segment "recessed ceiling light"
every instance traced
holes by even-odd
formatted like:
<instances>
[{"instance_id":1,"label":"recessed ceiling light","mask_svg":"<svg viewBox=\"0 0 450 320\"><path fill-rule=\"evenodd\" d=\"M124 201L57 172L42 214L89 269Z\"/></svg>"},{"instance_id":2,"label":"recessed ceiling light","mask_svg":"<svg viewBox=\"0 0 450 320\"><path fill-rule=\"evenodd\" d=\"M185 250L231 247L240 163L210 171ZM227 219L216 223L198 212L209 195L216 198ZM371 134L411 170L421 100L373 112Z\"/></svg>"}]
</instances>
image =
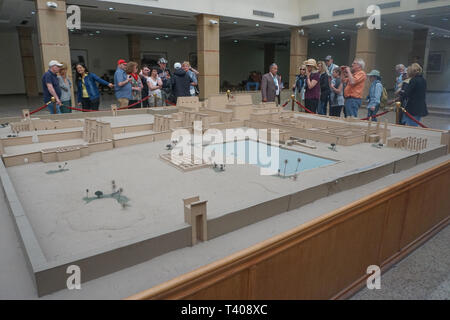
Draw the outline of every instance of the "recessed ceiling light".
<instances>
[{"instance_id":1,"label":"recessed ceiling light","mask_svg":"<svg viewBox=\"0 0 450 320\"><path fill-rule=\"evenodd\" d=\"M330 42L330 40L327 40L327 42Z\"/></svg>"},{"instance_id":2,"label":"recessed ceiling light","mask_svg":"<svg viewBox=\"0 0 450 320\"><path fill-rule=\"evenodd\" d=\"M233 24L238 24L238 22L237 21L233 21Z\"/></svg>"},{"instance_id":3,"label":"recessed ceiling light","mask_svg":"<svg viewBox=\"0 0 450 320\"><path fill-rule=\"evenodd\" d=\"M415 18L416 16L417 15L414 14L410 15L411 18Z\"/></svg>"},{"instance_id":4,"label":"recessed ceiling light","mask_svg":"<svg viewBox=\"0 0 450 320\"><path fill-rule=\"evenodd\" d=\"M31 13L32 15L36 15L34 14L37 12L33 11Z\"/></svg>"},{"instance_id":5,"label":"recessed ceiling light","mask_svg":"<svg viewBox=\"0 0 450 320\"><path fill-rule=\"evenodd\" d=\"M256 27L259 27L260 25L261 24L256 24Z\"/></svg>"},{"instance_id":6,"label":"recessed ceiling light","mask_svg":"<svg viewBox=\"0 0 450 320\"><path fill-rule=\"evenodd\" d=\"M344 30L343 32L342 30L341 34L345 34Z\"/></svg>"},{"instance_id":7,"label":"recessed ceiling light","mask_svg":"<svg viewBox=\"0 0 450 320\"><path fill-rule=\"evenodd\" d=\"M98 30L97 29L96 33L99 34L102 32Z\"/></svg>"},{"instance_id":8,"label":"recessed ceiling light","mask_svg":"<svg viewBox=\"0 0 450 320\"><path fill-rule=\"evenodd\" d=\"M186 37L185 35L184 39L188 39L187 35Z\"/></svg>"},{"instance_id":9,"label":"recessed ceiling light","mask_svg":"<svg viewBox=\"0 0 450 320\"><path fill-rule=\"evenodd\" d=\"M160 40L160 38L158 37L154 38L157 40Z\"/></svg>"},{"instance_id":10,"label":"recessed ceiling light","mask_svg":"<svg viewBox=\"0 0 450 320\"><path fill-rule=\"evenodd\" d=\"M315 41L312 41L312 44L315 44Z\"/></svg>"},{"instance_id":11,"label":"recessed ceiling light","mask_svg":"<svg viewBox=\"0 0 450 320\"><path fill-rule=\"evenodd\" d=\"M331 32L330 28L329 30L328 28L327 32Z\"/></svg>"},{"instance_id":12,"label":"recessed ceiling light","mask_svg":"<svg viewBox=\"0 0 450 320\"><path fill-rule=\"evenodd\" d=\"M107 9L111 11L114 10L116 9L113 7L110 7Z\"/></svg>"},{"instance_id":13,"label":"recessed ceiling light","mask_svg":"<svg viewBox=\"0 0 450 320\"><path fill-rule=\"evenodd\" d=\"M338 24L335 24L334 27L338 27Z\"/></svg>"},{"instance_id":14,"label":"recessed ceiling light","mask_svg":"<svg viewBox=\"0 0 450 320\"><path fill-rule=\"evenodd\" d=\"M93 33L89 33L89 36L94 36L94 34Z\"/></svg>"},{"instance_id":15,"label":"recessed ceiling light","mask_svg":"<svg viewBox=\"0 0 450 320\"><path fill-rule=\"evenodd\" d=\"M170 36L166 35L163 37L167 38Z\"/></svg>"},{"instance_id":16,"label":"recessed ceiling light","mask_svg":"<svg viewBox=\"0 0 450 320\"><path fill-rule=\"evenodd\" d=\"M239 41L238 40L234 40L234 43L238 43Z\"/></svg>"},{"instance_id":17,"label":"recessed ceiling light","mask_svg":"<svg viewBox=\"0 0 450 320\"><path fill-rule=\"evenodd\" d=\"M347 40L345 39L347 38L342 38L343 41Z\"/></svg>"},{"instance_id":18,"label":"recessed ceiling light","mask_svg":"<svg viewBox=\"0 0 450 320\"><path fill-rule=\"evenodd\" d=\"M149 14L153 14L153 12L151 11L146 12Z\"/></svg>"}]
</instances>

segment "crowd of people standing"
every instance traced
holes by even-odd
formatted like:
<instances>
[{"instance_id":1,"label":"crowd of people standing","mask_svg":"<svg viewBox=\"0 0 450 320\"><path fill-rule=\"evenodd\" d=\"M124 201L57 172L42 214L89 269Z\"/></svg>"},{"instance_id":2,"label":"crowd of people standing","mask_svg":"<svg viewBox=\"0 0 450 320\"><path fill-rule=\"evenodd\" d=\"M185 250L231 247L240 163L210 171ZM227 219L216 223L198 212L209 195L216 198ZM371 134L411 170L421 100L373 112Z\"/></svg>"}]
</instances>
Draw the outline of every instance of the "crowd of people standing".
<instances>
[{"instance_id":1,"label":"crowd of people standing","mask_svg":"<svg viewBox=\"0 0 450 320\"><path fill-rule=\"evenodd\" d=\"M426 100L426 93L427 87L422 68L417 62L406 68L402 65L395 66L399 76L396 79L395 98L388 102L387 92L382 83L382 78L379 70L373 70L367 75L365 71L365 61L356 57L351 66L337 66L330 55L323 61L318 62L314 59L307 59L299 69L299 73L296 77L293 89L296 99L304 104L306 108L315 113L339 117L343 111L346 117L356 117L364 99L363 95L366 81L370 81L368 95L365 99L367 106L367 117L375 121L381 106L385 107L399 100L410 116L403 113L400 119L400 124L412 126L417 126L423 116L428 115ZM416 121L412 120L411 115Z\"/></svg>"},{"instance_id":2,"label":"crowd of people standing","mask_svg":"<svg viewBox=\"0 0 450 320\"><path fill-rule=\"evenodd\" d=\"M178 97L189 96L194 96L199 94L197 77L198 71L191 67L190 62L175 63L173 74L167 67L168 62L164 57L158 60L158 66L151 66L144 65L139 69L138 63L121 59L117 61L117 68L114 75L114 83L110 83L105 76L100 77L89 71L85 64L79 63L74 66L75 72L75 85L67 75L68 66L55 60L49 61L49 68L42 78L44 100L50 113L72 113L72 87L77 88L76 101L77 107L84 111L99 111L101 92L106 88L115 91L115 96L118 102L119 108L135 108L161 106L175 104Z\"/></svg>"},{"instance_id":3,"label":"crowd of people standing","mask_svg":"<svg viewBox=\"0 0 450 320\"><path fill-rule=\"evenodd\" d=\"M369 79L370 85L367 98L367 116L377 121L376 116L381 107L397 101L405 108L408 114L404 113L401 117L401 124L417 126L423 116L428 115L426 100L427 83L423 75L423 68L417 63L413 63L407 68L403 65L396 66L397 76L395 83L395 99L387 101L387 92L383 85L380 72L374 69L366 75L364 59L355 58L351 66L336 66L332 56L327 56L324 60L318 62L314 59L307 59L300 68L293 89L297 100L304 103L305 107L314 113L339 117L343 111L346 117L357 117L363 101L363 95L366 82ZM142 65L140 71L136 62L120 59L117 63L117 68L114 75L114 83L111 83L89 71L86 65L79 63L75 65L77 96L77 105L87 111L94 111L99 109L101 95L98 87L113 89L120 108L162 106L176 103L178 97L198 95L197 71L190 66L189 62L175 63L173 72L167 68L168 61L164 58L160 58L157 66ZM42 78L44 100L48 105L49 113L72 113L71 104L72 81L67 77L67 66L53 59L49 64L49 68ZM261 79L262 102L276 102L281 105L280 99L283 83L278 71L278 66L274 63L267 74L263 75ZM53 96L54 102L50 103Z\"/></svg>"}]
</instances>

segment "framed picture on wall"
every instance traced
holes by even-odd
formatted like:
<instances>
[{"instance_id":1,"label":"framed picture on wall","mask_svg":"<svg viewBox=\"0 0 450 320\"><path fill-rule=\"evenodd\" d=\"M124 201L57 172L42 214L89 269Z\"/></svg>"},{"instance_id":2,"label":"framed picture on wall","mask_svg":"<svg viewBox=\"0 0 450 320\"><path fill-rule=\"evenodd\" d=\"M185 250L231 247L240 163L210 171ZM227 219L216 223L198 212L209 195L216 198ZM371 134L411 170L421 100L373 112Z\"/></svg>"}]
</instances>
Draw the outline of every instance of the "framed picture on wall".
<instances>
[{"instance_id":1,"label":"framed picture on wall","mask_svg":"<svg viewBox=\"0 0 450 320\"><path fill-rule=\"evenodd\" d=\"M70 50L71 58L71 66L74 68L77 63L82 63L86 65L89 69L88 60L88 51L83 49L72 49Z\"/></svg>"},{"instance_id":2,"label":"framed picture on wall","mask_svg":"<svg viewBox=\"0 0 450 320\"><path fill-rule=\"evenodd\" d=\"M427 73L440 73L442 72L444 68L443 63L444 65L444 52L438 51L434 51L436 52L430 52L429 55L428 60Z\"/></svg>"},{"instance_id":3,"label":"framed picture on wall","mask_svg":"<svg viewBox=\"0 0 450 320\"><path fill-rule=\"evenodd\" d=\"M160 58L164 58L169 61L167 52L142 52L141 55L141 65L147 65L150 67L158 66L158 61Z\"/></svg>"}]
</instances>

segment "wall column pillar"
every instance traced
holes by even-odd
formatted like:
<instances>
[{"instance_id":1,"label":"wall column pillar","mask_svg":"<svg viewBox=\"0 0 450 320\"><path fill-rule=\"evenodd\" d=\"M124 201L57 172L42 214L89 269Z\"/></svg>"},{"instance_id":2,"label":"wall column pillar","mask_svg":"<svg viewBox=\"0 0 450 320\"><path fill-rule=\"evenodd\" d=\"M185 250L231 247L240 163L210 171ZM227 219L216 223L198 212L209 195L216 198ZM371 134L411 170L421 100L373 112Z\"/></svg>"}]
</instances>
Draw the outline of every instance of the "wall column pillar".
<instances>
[{"instance_id":1,"label":"wall column pillar","mask_svg":"<svg viewBox=\"0 0 450 320\"><path fill-rule=\"evenodd\" d=\"M308 44L308 39L307 30L304 28L291 28L290 53L290 60L289 83L289 87L292 88L295 82L296 75L299 73L299 68L303 63L303 62L307 60Z\"/></svg>"},{"instance_id":2,"label":"wall column pillar","mask_svg":"<svg viewBox=\"0 0 450 320\"><path fill-rule=\"evenodd\" d=\"M219 32L220 28L220 18L216 16L201 14L197 16L197 45L198 67L199 74L198 78L198 82L200 90L200 100L206 99L210 96L218 94L220 89L220 36ZM215 20L218 24L211 24L209 20Z\"/></svg>"},{"instance_id":3,"label":"wall column pillar","mask_svg":"<svg viewBox=\"0 0 450 320\"><path fill-rule=\"evenodd\" d=\"M36 97L39 95L37 83L37 78L34 57L33 53L32 32L32 28L28 27L17 27L19 38L20 50L22 61L23 74L25 85L25 89L27 97Z\"/></svg>"},{"instance_id":4,"label":"wall column pillar","mask_svg":"<svg viewBox=\"0 0 450 320\"><path fill-rule=\"evenodd\" d=\"M275 62L275 44L273 43L265 43L264 46L264 69L263 74L269 72L269 68L271 64Z\"/></svg>"},{"instance_id":5,"label":"wall column pillar","mask_svg":"<svg viewBox=\"0 0 450 320\"><path fill-rule=\"evenodd\" d=\"M130 61L131 61L137 62L139 66L141 63L141 40L140 35L136 34L129 34L128 37L129 57Z\"/></svg>"},{"instance_id":6,"label":"wall column pillar","mask_svg":"<svg viewBox=\"0 0 450 320\"><path fill-rule=\"evenodd\" d=\"M378 33L376 29L371 30L364 26L358 30L356 44L356 54L355 58L362 58L365 62L365 72L368 73L376 67L376 53L377 49ZM363 97L367 96L368 90L370 85L368 80L366 81L365 88L363 93Z\"/></svg>"},{"instance_id":7,"label":"wall column pillar","mask_svg":"<svg viewBox=\"0 0 450 320\"><path fill-rule=\"evenodd\" d=\"M426 68L427 68L431 37L430 37L428 29L414 29L413 39L412 50L410 54L409 61L410 64L416 62L421 65L423 69L424 75L426 75Z\"/></svg>"},{"instance_id":8,"label":"wall column pillar","mask_svg":"<svg viewBox=\"0 0 450 320\"><path fill-rule=\"evenodd\" d=\"M57 60L62 63L66 63L68 67L67 76L72 79L71 57L70 55L69 36L66 21L67 21L66 4L66 0L54 0L58 6L57 8L48 8L46 4L47 0L35 0L36 4L37 27L39 38L39 46L41 51L42 63L42 68L45 73L48 69L48 63L52 60ZM74 105L74 93L72 87L72 102Z\"/></svg>"}]
</instances>

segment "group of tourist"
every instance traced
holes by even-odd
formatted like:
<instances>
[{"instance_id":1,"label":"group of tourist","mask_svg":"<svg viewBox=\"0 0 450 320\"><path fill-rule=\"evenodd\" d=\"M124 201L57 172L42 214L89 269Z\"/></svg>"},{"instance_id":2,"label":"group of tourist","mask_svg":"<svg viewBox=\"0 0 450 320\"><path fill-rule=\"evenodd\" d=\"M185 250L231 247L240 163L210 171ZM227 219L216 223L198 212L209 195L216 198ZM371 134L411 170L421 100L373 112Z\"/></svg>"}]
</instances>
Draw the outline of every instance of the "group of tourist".
<instances>
[{"instance_id":1,"label":"group of tourist","mask_svg":"<svg viewBox=\"0 0 450 320\"><path fill-rule=\"evenodd\" d=\"M387 92L382 83L381 73L377 70L373 70L369 73L365 74L365 61L356 57L351 66L336 66L332 56L327 56L324 60L318 62L314 59L307 59L300 68L292 89L298 102L304 103L304 106L312 112L322 115L327 115L327 110L330 116L340 117L343 110L345 117L358 117L358 111L362 104L365 85L367 80L370 82L367 99L367 117L375 121L381 106L386 106L394 102L399 101L412 117L419 122L423 116L428 114L426 102L426 81L423 76L423 69L418 63L414 63L406 69L403 65L397 65L398 78L396 79L395 100L388 101ZM263 76L261 84L262 102L276 102L280 105L280 95L282 87L281 78L278 74L278 68L276 64L271 64L269 73ZM417 122L413 120L406 114L402 114L400 123L411 126L418 126Z\"/></svg>"},{"instance_id":2,"label":"group of tourist","mask_svg":"<svg viewBox=\"0 0 450 320\"><path fill-rule=\"evenodd\" d=\"M397 74L394 100L387 101L387 93L383 86L380 72L377 69L365 74L365 61L356 57L351 66L337 66L330 55L323 60L318 62L314 59L307 59L300 68L293 87L296 99L304 104L306 108L315 113L327 115L338 117L344 112L345 117L358 117L358 111L362 104L366 80L369 79L370 85L367 98L367 116L377 121L376 116L381 106L400 101L402 105L414 119L420 122L421 118L427 115L426 94L427 85L422 68L417 62L407 68L403 65L396 66ZM75 64L78 106L85 110L99 110L100 94L97 84L114 90L120 108L159 106L175 103L178 97L198 95L197 71L190 66L189 62L175 63L173 74L167 67L168 60L161 58L158 62L158 67L150 67L144 64L139 71L137 62L120 59L117 63L117 69L114 76L114 84L107 81L88 71L87 67L82 63ZM45 102L49 102L53 96L55 101L48 104L48 110L52 113L71 113L71 96L72 82L67 76L67 66L53 59L49 64L49 70L44 74L42 79ZM283 86L282 80L278 72L278 67L275 63L270 66L270 71L261 78L262 102L271 102L276 101L279 105ZM413 120L406 114L402 114L401 124L417 126L417 122Z\"/></svg>"},{"instance_id":3,"label":"group of tourist","mask_svg":"<svg viewBox=\"0 0 450 320\"><path fill-rule=\"evenodd\" d=\"M144 64L139 71L137 63L132 61L118 60L114 78L114 84L106 81L104 76L101 78L89 71L84 63L75 64L77 96L77 106L85 111L94 111L99 110L100 100L100 91L98 87L114 89L119 108L133 107L135 108L161 106L176 103L178 97L199 95L197 77L198 71L191 67L190 62L175 63L173 74L167 67L168 62L164 57L158 60L158 66L150 67ZM49 64L49 68L42 78L44 100L50 113L72 113L72 82L67 75L67 65L52 59Z\"/></svg>"}]
</instances>

